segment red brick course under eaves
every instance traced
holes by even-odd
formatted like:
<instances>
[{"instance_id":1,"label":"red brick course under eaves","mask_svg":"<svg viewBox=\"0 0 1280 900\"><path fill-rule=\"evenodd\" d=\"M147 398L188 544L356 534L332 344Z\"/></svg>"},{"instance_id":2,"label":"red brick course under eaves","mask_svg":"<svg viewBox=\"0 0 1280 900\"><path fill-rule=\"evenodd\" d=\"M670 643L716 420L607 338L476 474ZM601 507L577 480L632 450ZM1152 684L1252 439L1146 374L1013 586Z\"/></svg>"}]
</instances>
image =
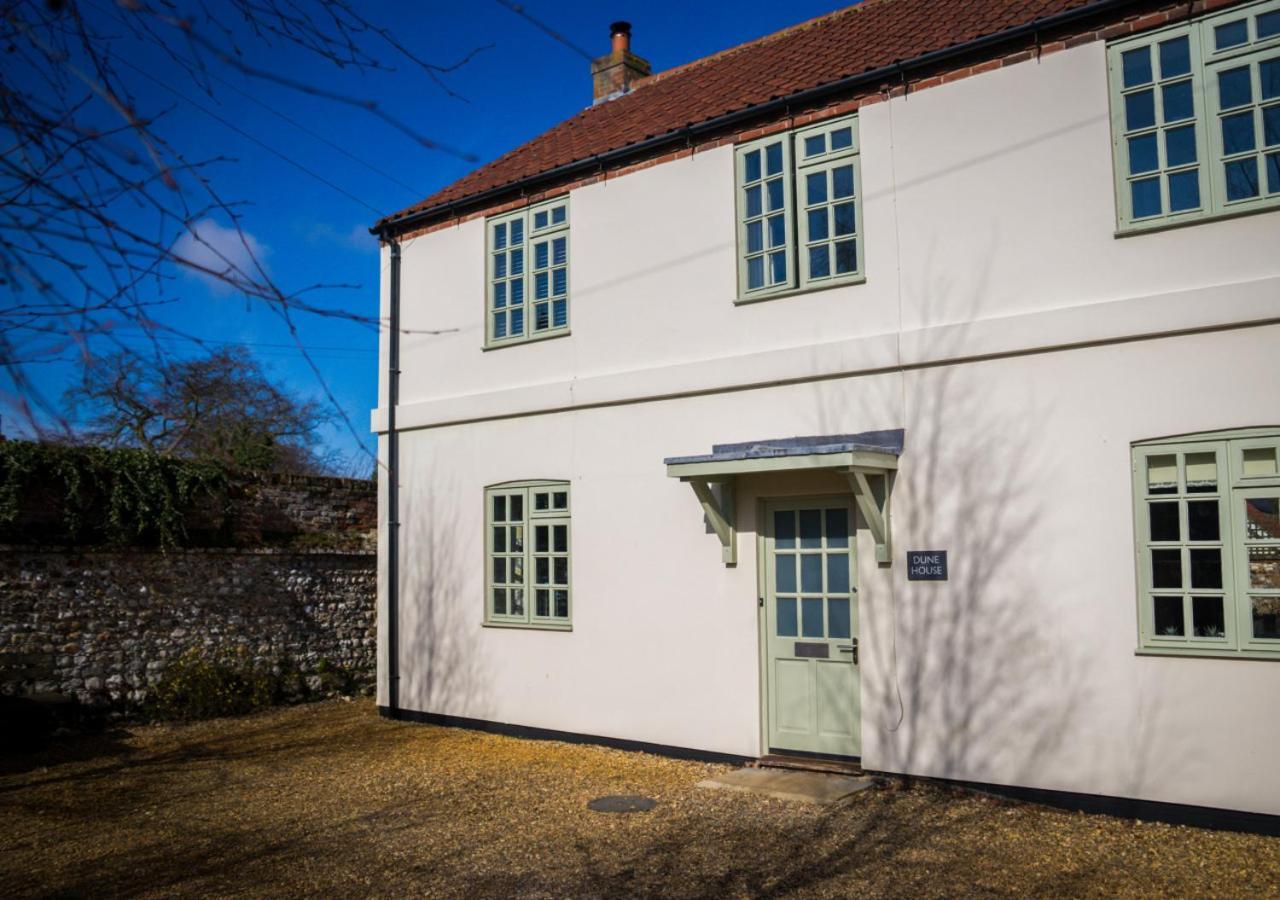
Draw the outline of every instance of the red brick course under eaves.
<instances>
[{"instance_id":1,"label":"red brick course under eaves","mask_svg":"<svg viewBox=\"0 0 1280 900\"><path fill-rule=\"evenodd\" d=\"M1064 13L1096 6L1098 0L866 0L859 4L645 79L631 93L589 108L415 204L381 221L379 226L420 211L465 200L567 165L775 100ZM853 110L873 100L939 84L1094 40L1104 40L1155 27L1244 0L1184 0L1180 2L1135 0L1100 16L1026 39L1022 47L998 46L975 58L948 62L938 70L909 72L903 83L865 88L861 94L788 110L788 116L697 140L698 149L741 140ZM540 193L493 199L480 209L440 211L447 221L416 221L409 233L416 234L465 219L514 207L539 197L598 180L599 174L579 175L539 188ZM691 153L693 146L672 146L617 164L610 173L640 168Z\"/></svg>"}]
</instances>

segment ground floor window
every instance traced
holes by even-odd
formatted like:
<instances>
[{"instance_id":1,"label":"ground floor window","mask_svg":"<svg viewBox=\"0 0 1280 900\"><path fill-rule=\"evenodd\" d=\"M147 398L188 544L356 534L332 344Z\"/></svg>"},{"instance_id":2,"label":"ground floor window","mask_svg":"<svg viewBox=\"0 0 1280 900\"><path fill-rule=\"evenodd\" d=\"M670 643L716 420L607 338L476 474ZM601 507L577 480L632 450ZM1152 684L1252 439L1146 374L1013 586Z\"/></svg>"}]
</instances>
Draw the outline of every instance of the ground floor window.
<instances>
[{"instance_id":1,"label":"ground floor window","mask_svg":"<svg viewBox=\"0 0 1280 900\"><path fill-rule=\"evenodd\" d=\"M486 529L486 622L490 624L553 628L568 628L571 622L570 539L570 515L569 486L567 482L538 480L494 485L485 489Z\"/></svg>"},{"instance_id":2,"label":"ground floor window","mask_svg":"<svg viewBox=\"0 0 1280 900\"><path fill-rule=\"evenodd\" d=\"M1143 649L1202 654L1273 655L1280 659L1280 428L1211 433L1137 444L1133 448L1135 527L1140 594L1140 638Z\"/></svg>"}]
</instances>

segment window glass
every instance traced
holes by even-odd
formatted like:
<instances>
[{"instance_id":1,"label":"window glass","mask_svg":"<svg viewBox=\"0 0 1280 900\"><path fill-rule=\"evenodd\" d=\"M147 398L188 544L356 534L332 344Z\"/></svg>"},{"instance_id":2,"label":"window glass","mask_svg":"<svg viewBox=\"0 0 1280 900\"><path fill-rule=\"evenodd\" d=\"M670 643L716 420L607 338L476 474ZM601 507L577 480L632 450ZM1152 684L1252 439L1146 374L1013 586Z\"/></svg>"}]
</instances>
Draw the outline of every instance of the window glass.
<instances>
[{"instance_id":1,"label":"window glass","mask_svg":"<svg viewBox=\"0 0 1280 900\"><path fill-rule=\"evenodd\" d=\"M489 230L489 275L487 341L490 345L511 343L566 331L568 326L568 267L569 261L568 204L563 199L507 214L492 221ZM525 236L527 231L537 232L537 239L529 242L531 251L526 255ZM526 316L525 296L532 297L532 316Z\"/></svg>"},{"instance_id":2,"label":"window glass","mask_svg":"<svg viewBox=\"0 0 1280 900\"><path fill-rule=\"evenodd\" d=\"M1171 219L1183 221L1280 203L1280 45L1280 0L1265 0L1168 28L1114 42L1109 48L1115 139L1118 220L1121 229L1157 226Z\"/></svg>"},{"instance_id":3,"label":"window glass","mask_svg":"<svg viewBox=\"0 0 1280 900\"><path fill-rule=\"evenodd\" d=\"M486 552L489 559L487 571L489 605L486 610L486 621L495 624L566 627L570 624L569 490L565 483L522 483L488 488L485 507L489 518ZM532 603L526 603L526 578L532 576ZM525 544L525 527L532 530L532 540Z\"/></svg>"},{"instance_id":4,"label":"window glass","mask_svg":"<svg viewBox=\"0 0 1280 900\"><path fill-rule=\"evenodd\" d=\"M1263 428L1188 437L1177 441L1142 444L1134 446L1135 504L1142 646L1166 652L1280 654L1277 614L1280 604L1280 432Z\"/></svg>"}]
</instances>

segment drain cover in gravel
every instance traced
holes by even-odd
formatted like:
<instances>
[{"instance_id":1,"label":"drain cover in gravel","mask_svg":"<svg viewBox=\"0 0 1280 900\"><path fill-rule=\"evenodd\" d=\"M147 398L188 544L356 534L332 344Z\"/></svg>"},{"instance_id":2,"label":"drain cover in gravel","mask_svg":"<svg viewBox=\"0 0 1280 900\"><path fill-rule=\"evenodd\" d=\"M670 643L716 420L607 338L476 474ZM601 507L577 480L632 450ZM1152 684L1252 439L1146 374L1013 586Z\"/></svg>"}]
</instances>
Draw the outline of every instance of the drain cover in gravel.
<instances>
[{"instance_id":1,"label":"drain cover in gravel","mask_svg":"<svg viewBox=\"0 0 1280 900\"><path fill-rule=\"evenodd\" d=\"M653 808L656 804L656 800L647 797L632 795L615 795L601 797L589 801L587 805L590 810L601 812L616 813L625 813L647 811Z\"/></svg>"}]
</instances>

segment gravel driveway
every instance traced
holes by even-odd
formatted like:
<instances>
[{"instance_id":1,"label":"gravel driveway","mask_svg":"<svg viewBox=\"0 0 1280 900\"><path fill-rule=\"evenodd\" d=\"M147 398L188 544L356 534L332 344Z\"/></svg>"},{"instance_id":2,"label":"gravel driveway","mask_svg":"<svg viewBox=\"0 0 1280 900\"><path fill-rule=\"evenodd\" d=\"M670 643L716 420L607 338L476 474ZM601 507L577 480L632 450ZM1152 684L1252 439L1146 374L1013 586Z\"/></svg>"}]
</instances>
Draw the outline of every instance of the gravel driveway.
<instances>
[{"instance_id":1,"label":"gravel driveway","mask_svg":"<svg viewBox=\"0 0 1280 900\"><path fill-rule=\"evenodd\" d=\"M7 759L0 770L0 894L23 896L182 895L361 896L867 896L923 897L969 895L1280 896L1280 840L1066 813L923 786L874 788L828 808L695 788L696 782L725 768L604 749L514 739L379 719L371 703L335 701L189 726L139 728L106 740L73 745L39 759ZM584 804L598 795L644 794L660 801L652 812L615 815L589 812Z\"/></svg>"}]
</instances>

